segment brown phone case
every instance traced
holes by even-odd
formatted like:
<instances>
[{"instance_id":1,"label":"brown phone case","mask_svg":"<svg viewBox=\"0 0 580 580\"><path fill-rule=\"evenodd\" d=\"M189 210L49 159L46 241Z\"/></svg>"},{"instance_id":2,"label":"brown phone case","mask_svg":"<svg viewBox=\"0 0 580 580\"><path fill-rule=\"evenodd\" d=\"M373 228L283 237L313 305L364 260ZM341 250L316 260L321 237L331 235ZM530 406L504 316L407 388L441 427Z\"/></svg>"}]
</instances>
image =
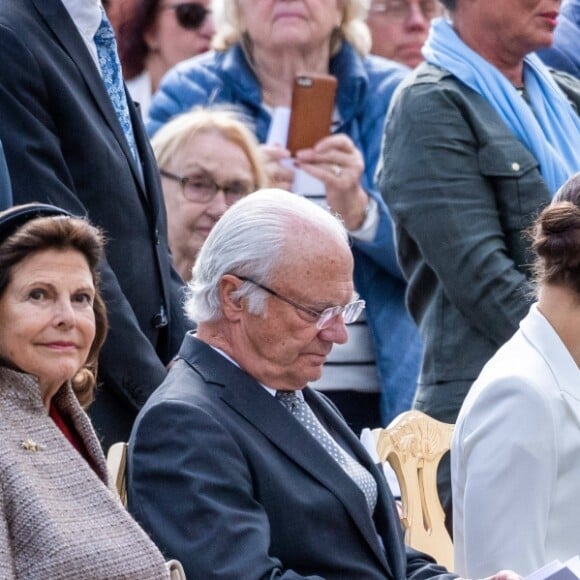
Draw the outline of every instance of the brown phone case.
<instances>
[{"instance_id":1,"label":"brown phone case","mask_svg":"<svg viewBox=\"0 0 580 580\"><path fill-rule=\"evenodd\" d=\"M330 134L334 107L337 81L334 76L319 74L298 74L294 81L290 122L287 146L293 157L298 150L312 147L321 139Z\"/></svg>"}]
</instances>

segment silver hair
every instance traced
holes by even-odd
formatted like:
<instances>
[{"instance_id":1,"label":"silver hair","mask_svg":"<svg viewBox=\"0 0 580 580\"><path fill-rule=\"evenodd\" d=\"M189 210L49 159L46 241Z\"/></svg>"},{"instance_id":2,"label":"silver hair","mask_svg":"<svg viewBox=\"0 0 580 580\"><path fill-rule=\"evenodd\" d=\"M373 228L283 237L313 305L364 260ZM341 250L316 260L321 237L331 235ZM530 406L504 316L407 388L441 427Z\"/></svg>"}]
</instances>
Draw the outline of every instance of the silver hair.
<instances>
[{"instance_id":1,"label":"silver hair","mask_svg":"<svg viewBox=\"0 0 580 580\"><path fill-rule=\"evenodd\" d=\"M263 189L244 198L227 210L210 232L197 257L188 286L185 304L185 312L192 321L199 322L218 320L222 314L219 296L219 283L222 277L227 274L250 277L257 282L267 284L275 271L290 235L300 236L301 231L300 224L310 224L348 244L348 234L343 224L337 217L303 197L278 189ZM244 282L239 289L236 296L247 298L249 312L259 315L265 312L265 292L249 282Z\"/></svg>"}]
</instances>

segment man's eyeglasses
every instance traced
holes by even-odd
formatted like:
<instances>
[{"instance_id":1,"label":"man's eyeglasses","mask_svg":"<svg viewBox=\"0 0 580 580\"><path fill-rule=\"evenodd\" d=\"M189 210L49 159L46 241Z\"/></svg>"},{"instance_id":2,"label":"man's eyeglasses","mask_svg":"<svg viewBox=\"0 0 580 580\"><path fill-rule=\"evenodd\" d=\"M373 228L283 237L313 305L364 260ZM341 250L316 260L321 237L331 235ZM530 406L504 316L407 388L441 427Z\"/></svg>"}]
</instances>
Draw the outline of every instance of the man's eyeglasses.
<instances>
[{"instance_id":1,"label":"man's eyeglasses","mask_svg":"<svg viewBox=\"0 0 580 580\"><path fill-rule=\"evenodd\" d=\"M319 311L303 306L292 300L283 296L277 292L270 288L257 282L250 278L236 275L240 280L251 283L277 298L308 315L311 322L316 322L317 329L322 330L328 327L337 316L342 315L344 324L350 324L356 321L360 316L365 306L365 300L357 299L344 306L335 306Z\"/></svg>"},{"instance_id":2,"label":"man's eyeglasses","mask_svg":"<svg viewBox=\"0 0 580 580\"><path fill-rule=\"evenodd\" d=\"M226 205L231 205L252 191L254 187L246 183L234 181L226 184L218 184L213 179L208 176L181 176L161 169L159 174L164 177L179 182L184 196L187 200L196 203L208 203L216 196L219 191L223 191L225 197Z\"/></svg>"},{"instance_id":3,"label":"man's eyeglasses","mask_svg":"<svg viewBox=\"0 0 580 580\"><path fill-rule=\"evenodd\" d=\"M382 14L394 20L405 20L411 11L412 4L405 0L391 0L389 1L372 4L369 10L370 14ZM430 20L439 15L441 10L437 0L423 0L417 3L425 19Z\"/></svg>"},{"instance_id":4,"label":"man's eyeglasses","mask_svg":"<svg viewBox=\"0 0 580 580\"><path fill-rule=\"evenodd\" d=\"M211 11L202 5L196 2L186 2L162 7L161 10L174 10L178 24L184 29L193 30L197 29L202 26L207 16Z\"/></svg>"}]
</instances>

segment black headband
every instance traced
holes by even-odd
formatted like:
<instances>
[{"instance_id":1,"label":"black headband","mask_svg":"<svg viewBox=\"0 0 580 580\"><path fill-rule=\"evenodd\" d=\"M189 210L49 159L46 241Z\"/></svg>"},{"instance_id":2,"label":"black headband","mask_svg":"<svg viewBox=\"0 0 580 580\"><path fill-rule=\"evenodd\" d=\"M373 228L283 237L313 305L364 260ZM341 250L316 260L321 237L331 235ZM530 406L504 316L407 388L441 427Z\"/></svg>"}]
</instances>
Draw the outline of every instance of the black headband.
<instances>
[{"instance_id":1,"label":"black headband","mask_svg":"<svg viewBox=\"0 0 580 580\"><path fill-rule=\"evenodd\" d=\"M30 204L15 206L0 213L0 243L4 242L11 235L20 227L30 220L41 217L52 217L61 216L72 217L71 213L52 205L35 203Z\"/></svg>"}]
</instances>

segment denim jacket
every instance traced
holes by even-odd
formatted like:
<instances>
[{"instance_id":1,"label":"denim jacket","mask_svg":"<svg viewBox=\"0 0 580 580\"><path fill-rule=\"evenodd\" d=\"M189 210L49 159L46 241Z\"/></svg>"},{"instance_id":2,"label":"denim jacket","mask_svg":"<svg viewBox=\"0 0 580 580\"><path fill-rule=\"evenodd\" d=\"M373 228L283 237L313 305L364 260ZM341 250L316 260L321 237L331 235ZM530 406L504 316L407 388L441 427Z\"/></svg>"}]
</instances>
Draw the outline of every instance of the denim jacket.
<instances>
[{"instance_id":1,"label":"denim jacket","mask_svg":"<svg viewBox=\"0 0 580 580\"><path fill-rule=\"evenodd\" d=\"M464 395L448 386L449 382L471 384L499 347L511 337L528 311L533 298L529 281L533 257L525 231L532 225L541 208L550 202L550 192L539 171L538 161L513 134L486 100L443 69L423 62L398 89L387 124L379 185L395 220L400 261L409 282L407 302L422 334L426 348L419 383L418 402L423 402L424 386L436 385L438 392L422 410L448 421L454 421ZM554 79L576 108L580 105L580 82L569 75L552 71Z\"/></svg>"},{"instance_id":2,"label":"denim jacket","mask_svg":"<svg viewBox=\"0 0 580 580\"><path fill-rule=\"evenodd\" d=\"M365 161L365 171L362 177L362 186L378 204L380 220L375 238L371 243L352 239L355 268L354 280L357 291L366 301L367 317L374 343L378 370L382 387L382 408L384 421L388 421L401 411L409 408L415 390L422 349L417 329L406 309L404 298L406 284L398 266L391 219L385 204L374 185L374 173L379 157L384 120L393 91L407 73L407 68L376 56L360 57L349 43L343 43L338 53L331 58L330 71L338 80L336 102L342 122L335 131L347 134L362 153ZM262 102L261 88L240 46L236 45L224 52L210 52L179 64L166 75L151 104L148 130L151 136L170 118L195 106L234 105L251 123L260 143L266 140L271 118L270 113Z\"/></svg>"}]
</instances>

